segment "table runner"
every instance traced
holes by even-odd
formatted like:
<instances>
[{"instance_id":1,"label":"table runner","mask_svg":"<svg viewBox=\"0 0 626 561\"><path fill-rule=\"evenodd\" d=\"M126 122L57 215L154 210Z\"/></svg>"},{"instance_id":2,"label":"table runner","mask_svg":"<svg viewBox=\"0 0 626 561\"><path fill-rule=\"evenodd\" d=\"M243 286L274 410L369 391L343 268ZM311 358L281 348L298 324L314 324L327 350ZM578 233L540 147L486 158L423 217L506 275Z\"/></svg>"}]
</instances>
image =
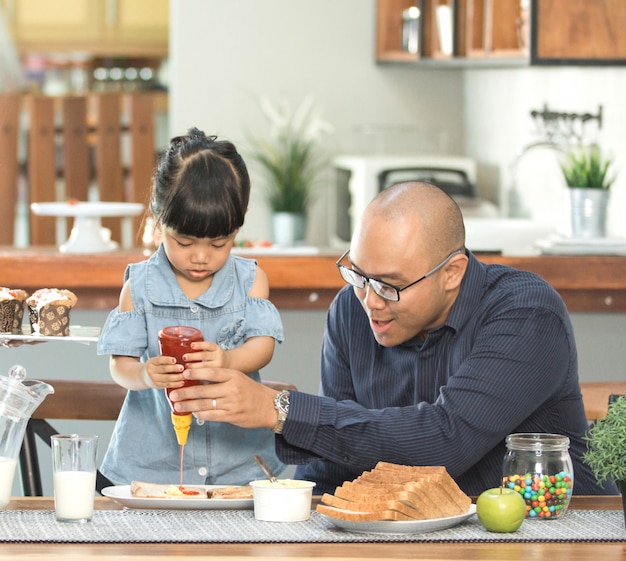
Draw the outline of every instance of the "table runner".
<instances>
[{"instance_id":1,"label":"table runner","mask_svg":"<svg viewBox=\"0 0 626 561\"><path fill-rule=\"evenodd\" d=\"M10 510L0 512L0 542L59 543L305 543L412 542L603 542L611 541L626 542L626 532L623 513L619 511L572 510L562 518L546 521L526 521L517 532L510 534L489 533L482 527L475 516L455 527L435 532L408 535L404 534L352 533L337 528L326 518L313 511L309 521L286 523L256 521L252 511L226 510L178 511L125 509L121 511L96 511L92 522L84 524L61 523L56 521L54 511Z\"/></svg>"}]
</instances>

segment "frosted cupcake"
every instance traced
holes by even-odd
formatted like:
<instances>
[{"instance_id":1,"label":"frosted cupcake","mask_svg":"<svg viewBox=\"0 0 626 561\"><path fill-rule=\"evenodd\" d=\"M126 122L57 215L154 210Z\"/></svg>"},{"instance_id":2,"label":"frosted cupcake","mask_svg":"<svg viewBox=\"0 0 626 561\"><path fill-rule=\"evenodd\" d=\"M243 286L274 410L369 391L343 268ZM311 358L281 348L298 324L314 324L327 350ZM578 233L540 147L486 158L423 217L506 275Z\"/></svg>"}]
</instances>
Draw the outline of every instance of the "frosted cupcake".
<instances>
[{"instance_id":1,"label":"frosted cupcake","mask_svg":"<svg viewBox=\"0 0 626 561\"><path fill-rule=\"evenodd\" d=\"M12 289L5 287L0 287L0 332L5 333L18 334L22 334L22 324L24 312L24 302L28 296L27 292L21 289Z\"/></svg>"},{"instance_id":2,"label":"frosted cupcake","mask_svg":"<svg viewBox=\"0 0 626 561\"><path fill-rule=\"evenodd\" d=\"M69 290L45 288L38 290L29 297L26 301L29 311L29 316L32 333L47 336L68 336L70 332L70 312L76 303L77 299L76 295Z\"/></svg>"}]
</instances>

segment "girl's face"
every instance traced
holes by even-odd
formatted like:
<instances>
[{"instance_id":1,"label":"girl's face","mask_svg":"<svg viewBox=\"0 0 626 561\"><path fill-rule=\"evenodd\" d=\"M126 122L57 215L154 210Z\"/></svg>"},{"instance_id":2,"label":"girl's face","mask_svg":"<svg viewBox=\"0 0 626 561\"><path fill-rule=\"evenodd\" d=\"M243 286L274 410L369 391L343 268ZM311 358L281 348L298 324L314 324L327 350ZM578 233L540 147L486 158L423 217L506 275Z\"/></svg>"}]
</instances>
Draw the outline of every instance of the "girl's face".
<instances>
[{"instance_id":1,"label":"girl's face","mask_svg":"<svg viewBox=\"0 0 626 561\"><path fill-rule=\"evenodd\" d=\"M218 238L199 238L181 235L169 227L160 228L162 236L162 242L166 254L183 291L187 292L185 288L193 286L193 293L197 294L198 289L206 290L211 284L213 276L226 262L233 247L238 230L226 237Z\"/></svg>"}]
</instances>

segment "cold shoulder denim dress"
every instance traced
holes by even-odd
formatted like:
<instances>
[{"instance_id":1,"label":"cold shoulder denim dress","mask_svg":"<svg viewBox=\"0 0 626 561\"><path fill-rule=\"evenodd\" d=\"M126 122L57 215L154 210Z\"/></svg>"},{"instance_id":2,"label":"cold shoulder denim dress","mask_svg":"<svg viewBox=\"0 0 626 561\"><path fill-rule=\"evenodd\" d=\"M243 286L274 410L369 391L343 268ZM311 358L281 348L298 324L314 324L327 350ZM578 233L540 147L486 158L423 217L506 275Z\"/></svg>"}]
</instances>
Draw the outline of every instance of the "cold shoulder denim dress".
<instances>
[{"instance_id":1,"label":"cold shoulder denim dress","mask_svg":"<svg viewBox=\"0 0 626 561\"><path fill-rule=\"evenodd\" d=\"M279 342L283 342L283 327L278 311L268 300L248 297L255 275L257 265L255 261L231 255L225 264L215 275L211 287L196 300L189 300L179 286L164 251L162 247L146 261L129 265L125 273L125 281L129 279L134 311L120 312L118 307L110 313L101 332L97 349L98 354L140 357L142 361L159 354L158 330L169 325L187 325L201 330L206 340L216 342L226 351L242 344L251 336L270 336ZM116 424L100 471L115 484L128 484L133 480L172 484L180 479L180 451L171 422L169 405L162 388L128 392ZM245 429L226 423L200 421L194 418L184 450L184 469L183 480L185 484L227 484L242 485L264 476L254 460L254 454L260 454L276 472L280 472L286 467L276 458L273 432L269 429ZM255 372L250 377L260 381L259 373Z\"/></svg>"}]
</instances>

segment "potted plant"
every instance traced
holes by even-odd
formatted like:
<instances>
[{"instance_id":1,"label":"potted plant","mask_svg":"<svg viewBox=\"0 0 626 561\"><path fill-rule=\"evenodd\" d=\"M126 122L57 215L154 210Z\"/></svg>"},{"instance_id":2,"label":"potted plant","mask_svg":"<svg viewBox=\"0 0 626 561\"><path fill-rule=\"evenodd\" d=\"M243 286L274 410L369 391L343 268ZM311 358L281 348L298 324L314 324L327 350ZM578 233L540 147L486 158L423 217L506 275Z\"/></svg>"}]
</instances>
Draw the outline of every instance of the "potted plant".
<instances>
[{"instance_id":1,"label":"potted plant","mask_svg":"<svg viewBox=\"0 0 626 561\"><path fill-rule=\"evenodd\" d=\"M261 101L261 108L270 125L270 131L267 138L253 138L252 143L252 158L260 164L265 176L266 197L273 214L273 242L279 245L290 245L304 239L307 212L312 201L318 176L327 164L327 159L318 146L318 141L323 134L332 131L331 126L321 119L312 98L308 96L294 112L289 104L285 99L274 105L264 97Z\"/></svg>"},{"instance_id":2,"label":"potted plant","mask_svg":"<svg viewBox=\"0 0 626 561\"><path fill-rule=\"evenodd\" d=\"M609 169L612 164L612 159L603 156L598 145L578 146L568 151L560 166L570 193L572 236L585 238L596 237L604 237L606 233L606 213L609 197L609 190L616 179L615 175L609 175Z\"/></svg>"},{"instance_id":3,"label":"potted plant","mask_svg":"<svg viewBox=\"0 0 626 561\"><path fill-rule=\"evenodd\" d=\"M609 479L615 480L620 490L624 509L625 524L626 526L626 396L622 396L609 406L607 415L603 418L596 421L585 438L587 442L587 450L583 455L583 461L588 464L593 471L597 481L601 485Z\"/></svg>"}]
</instances>

